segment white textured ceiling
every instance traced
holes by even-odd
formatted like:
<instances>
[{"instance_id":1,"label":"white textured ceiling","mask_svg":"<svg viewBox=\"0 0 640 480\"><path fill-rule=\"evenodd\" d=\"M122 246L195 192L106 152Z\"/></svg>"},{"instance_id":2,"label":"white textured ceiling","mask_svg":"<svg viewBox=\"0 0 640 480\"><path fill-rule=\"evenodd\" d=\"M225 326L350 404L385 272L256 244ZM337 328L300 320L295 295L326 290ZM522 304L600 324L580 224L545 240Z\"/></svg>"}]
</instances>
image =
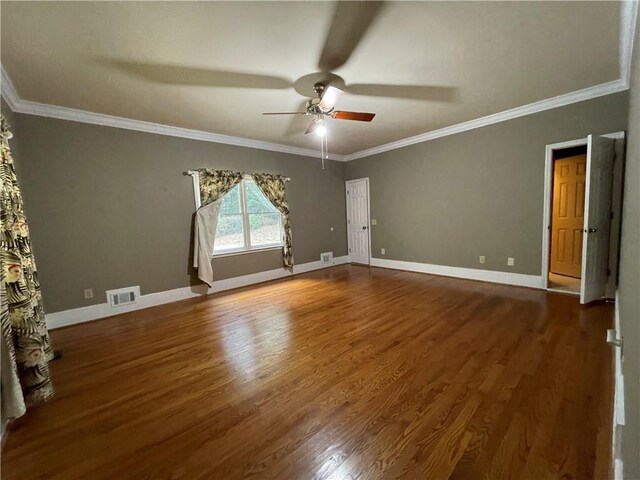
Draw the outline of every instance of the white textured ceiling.
<instances>
[{"instance_id":1,"label":"white textured ceiling","mask_svg":"<svg viewBox=\"0 0 640 480\"><path fill-rule=\"evenodd\" d=\"M336 4L329 2L17 2L1 1L1 61L22 99L145 121L308 148L317 148L318 138L301 134L309 120L303 117L263 117L261 111L296 111L311 92L325 39L332 24ZM347 62L333 72L362 94L368 90L360 84L385 84L448 87L444 89L391 89L369 88L369 92L428 96L428 99L387 98L378 96L346 94L337 108L378 113L372 124L331 120L330 151L343 155L620 78L618 56L620 3L614 2L392 2L385 4ZM228 83L235 86L209 86Z\"/></svg>"}]
</instances>

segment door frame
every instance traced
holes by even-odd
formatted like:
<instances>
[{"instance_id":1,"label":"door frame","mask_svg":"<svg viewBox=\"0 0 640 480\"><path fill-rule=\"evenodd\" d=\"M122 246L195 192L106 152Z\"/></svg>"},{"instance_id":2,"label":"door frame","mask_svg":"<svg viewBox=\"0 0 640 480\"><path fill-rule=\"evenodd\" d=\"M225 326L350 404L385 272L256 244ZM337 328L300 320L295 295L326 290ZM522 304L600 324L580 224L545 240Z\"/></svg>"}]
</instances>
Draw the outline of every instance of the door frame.
<instances>
[{"instance_id":1,"label":"door frame","mask_svg":"<svg viewBox=\"0 0 640 480\"><path fill-rule=\"evenodd\" d=\"M554 151L579 146L588 146L588 137L546 145L545 152L545 162L543 210L542 247L542 290L557 291L579 295L579 293L567 292L548 287L550 246L550 229L553 187L553 157ZM619 253L618 249L620 229L622 182L623 177L622 173L623 161L614 161L612 200L612 210L617 221L612 223L613 227L610 236L610 251L615 252L614 256L610 255L609 262L611 273L607 287L607 295L613 297L615 293ZM616 158L624 158L625 147L624 142L616 142L615 147ZM624 139L626 135L624 131L601 135L615 140Z\"/></svg>"},{"instance_id":2,"label":"door frame","mask_svg":"<svg viewBox=\"0 0 640 480\"><path fill-rule=\"evenodd\" d=\"M362 178L347 180L345 183L345 201L348 202L348 192L349 184L361 181L366 181L367 205L367 221L368 251L368 266L370 266L372 257L371 244L371 233L370 202L370 184L369 177L362 177ZM346 213L347 245L349 250L349 212L347 207L346 209ZM351 255L348 251L349 263L351 263Z\"/></svg>"}]
</instances>

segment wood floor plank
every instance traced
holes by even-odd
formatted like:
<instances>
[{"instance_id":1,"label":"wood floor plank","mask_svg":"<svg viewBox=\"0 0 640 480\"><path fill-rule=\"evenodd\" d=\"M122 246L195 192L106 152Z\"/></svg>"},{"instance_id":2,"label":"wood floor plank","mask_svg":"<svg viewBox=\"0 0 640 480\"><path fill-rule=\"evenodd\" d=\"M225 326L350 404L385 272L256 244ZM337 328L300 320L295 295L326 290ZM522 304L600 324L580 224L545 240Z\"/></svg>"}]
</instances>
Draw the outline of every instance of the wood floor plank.
<instances>
[{"instance_id":1,"label":"wood floor plank","mask_svg":"<svg viewBox=\"0 0 640 480\"><path fill-rule=\"evenodd\" d=\"M575 298L535 290L405 272L354 266L342 266L211 296L178 302L53 331L52 340L65 356L51 365L57 396L12 424L2 455L2 479L55 479L323 479L424 478L437 479L524 478L604 478L609 475L612 395L611 352L603 339L612 322L612 309L609 305L580 306Z\"/></svg>"}]
</instances>

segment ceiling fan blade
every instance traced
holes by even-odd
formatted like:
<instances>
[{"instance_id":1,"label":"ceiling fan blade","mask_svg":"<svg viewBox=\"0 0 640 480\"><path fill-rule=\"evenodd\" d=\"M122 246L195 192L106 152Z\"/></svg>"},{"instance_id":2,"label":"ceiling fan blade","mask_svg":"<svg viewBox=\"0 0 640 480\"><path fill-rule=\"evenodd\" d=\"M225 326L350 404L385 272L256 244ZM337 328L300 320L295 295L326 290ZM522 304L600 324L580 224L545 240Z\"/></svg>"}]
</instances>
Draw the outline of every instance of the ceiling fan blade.
<instances>
[{"instance_id":1,"label":"ceiling fan blade","mask_svg":"<svg viewBox=\"0 0 640 480\"><path fill-rule=\"evenodd\" d=\"M308 113L306 112L263 112L262 115L305 115Z\"/></svg>"},{"instance_id":2,"label":"ceiling fan blade","mask_svg":"<svg viewBox=\"0 0 640 480\"><path fill-rule=\"evenodd\" d=\"M199 86L267 89L285 89L291 87L291 82L284 78L268 75L227 71L176 65L169 65L135 62L116 59L100 59L101 62L126 73L156 83Z\"/></svg>"},{"instance_id":3,"label":"ceiling fan blade","mask_svg":"<svg viewBox=\"0 0 640 480\"><path fill-rule=\"evenodd\" d=\"M308 120L305 115L290 115L284 125L285 129L284 134L286 137L299 136L306 126L305 122ZM298 110L306 112L306 100L302 100L297 106Z\"/></svg>"},{"instance_id":4,"label":"ceiling fan blade","mask_svg":"<svg viewBox=\"0 0 640 480\"><path fill-rule=\"evenodd\" d=\"M374 113L357 112L345 111L336 111L331 114L332 118L344 120L353 120L358 121L371 122L376 114Z\"/></svg>"},{"instance_id":5,"label":"ceiling fan blade","mask_svg":"<svg viewBox=\"0 0 640 480\"><path fill-rule=\"evenodd\" d=\"M455 100L459 90L455 87L420 85L396 85L374 84L353 84L345 87L350 94L412 99L438 101L446 102Z\"/></svg>"},{"instance_id":6,"label":"ceiling fan blade","mask_svg":"<svg viewBox=\"0 0 640 480\"><path fill-rule=\"evenodd\" d=\"M312 121L308 126L304 133L307 134L314 132L317 126L317 123L314 121Z\"/></svg>"},{"instance_id":7,"label":"ceiling fan blade","mask_svg":"<svg viewBox=\"0 0 640 480\"><path fill-rule=\"evenodd\" d=\"M320 109L326 112L332 110L345 92L344 91L332 86L327 86L324 91L320 102L318 105Z\"/></svg>"},{"instance_id":8,"label":"ceiling fan blade","mask_svg":"<svg viewBox=\"0 0 640 480\"><path fill-rule=\"evenodd\" d=\"M331 71L343 65L349 58L383 7L384 1L337 1L333 17L319 61L319 68L324 71Z\"/></svg>"}]
</instances>

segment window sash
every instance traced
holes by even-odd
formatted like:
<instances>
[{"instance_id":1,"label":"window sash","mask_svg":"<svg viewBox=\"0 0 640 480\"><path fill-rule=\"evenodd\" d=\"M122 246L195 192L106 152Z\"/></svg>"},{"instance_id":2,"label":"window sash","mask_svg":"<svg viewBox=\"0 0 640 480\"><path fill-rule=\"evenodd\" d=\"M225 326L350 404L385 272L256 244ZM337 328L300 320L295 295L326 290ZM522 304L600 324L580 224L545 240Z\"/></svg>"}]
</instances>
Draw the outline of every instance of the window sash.
<instances>
[{"instance_id":1,"label":"window sash","mask_svg":"<svg viewBox=\"0 0 640 480\"><path fill-rule=\"evenodd\" d=\"M232 249L216 250L215 241L212 256L221 256L230 254L271 249L283 246L283 234L281 220L279 224L279 232L280 238L278 242L266 244L261 244L256 246L252 246L251 241L250 221L249 214L278 214L282 221L282 217L278 210L266 212L247 212L246 187L247 181L252 181L251 177L246 177L239 183L240 203L241 213L232 215L242 215L243 228L244 246ZM218 223L221 216L226 214L219 214Z\"/></svg>"}]
</instances>

